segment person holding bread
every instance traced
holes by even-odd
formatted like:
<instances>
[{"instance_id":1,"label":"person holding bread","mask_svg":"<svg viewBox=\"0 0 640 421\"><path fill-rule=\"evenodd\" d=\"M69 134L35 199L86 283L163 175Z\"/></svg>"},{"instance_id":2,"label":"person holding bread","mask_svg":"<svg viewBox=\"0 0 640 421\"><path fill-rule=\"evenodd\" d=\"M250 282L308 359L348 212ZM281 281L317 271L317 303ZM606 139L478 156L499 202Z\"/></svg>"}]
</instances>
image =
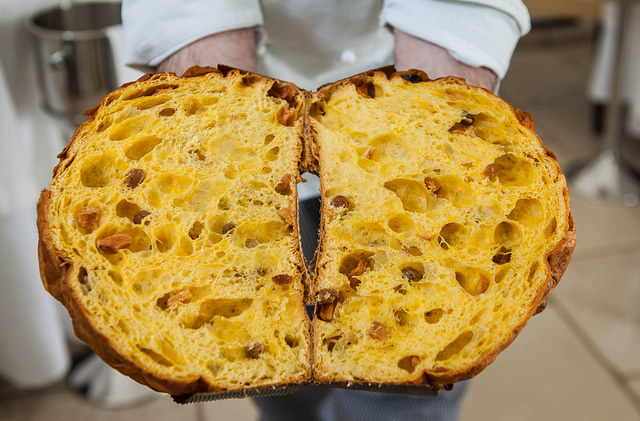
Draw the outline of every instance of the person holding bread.
<instances>
[{"instance_id":1,"label":"person holding bread","mask_svg":"<svg viewBox=\"0 0 640 421\"><path fill-rule=\"evenodd\" d=\"M322 85L366 70L394 63L398 70L420 69L433 79L449 75L464 78L469 84L496 91L508 68L511 56L519 38L530 30L529 12L520 0L433 0L327 1L299 0L286 2L270 0L191 0L184 2L165 0L123 0L123 11L127 64L148 71L174 72L179 75L193 65L214 66L222 64L293 82L303 89L313 90ZM262 420L372 420L395 419L453 420L457 418L459 405L466 388L466 383L458 383L452 391L443 391L435 398L393 395L309 386L290 396L256 398L255 402L262 409ZM311 221L304 221L304 203L316 203L320 184L315 176L305 176L309 182L300 185L298 191L303 222L312 226L305 231L318 231Z\"/></svg>"}]
</instances>

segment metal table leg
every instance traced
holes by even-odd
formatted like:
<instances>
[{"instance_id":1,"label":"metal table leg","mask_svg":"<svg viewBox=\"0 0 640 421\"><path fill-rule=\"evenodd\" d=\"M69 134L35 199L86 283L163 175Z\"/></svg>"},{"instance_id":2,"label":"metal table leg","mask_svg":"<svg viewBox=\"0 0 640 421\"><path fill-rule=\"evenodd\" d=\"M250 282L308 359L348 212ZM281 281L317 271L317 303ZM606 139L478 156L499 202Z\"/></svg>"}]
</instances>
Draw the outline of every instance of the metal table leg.
<instances>
[{"instance_id":1,"label":"metal table leg","mask_svg":"<svg viewBox=\"0 0 640 421\"><path fill-rule=\"evenodd\" d=\"M640 202L640 180L625 165L621 160L624 109L621 93L623 68L625 32L628 27L632 0L618 0L618 24L616 32L616 37L612 86L612 97L607 111L603 149L599 155L573 173L568 176L569 182L579 193L591 200L622 203L628 206L637 206Z\"/></svg>"}]
</instances>

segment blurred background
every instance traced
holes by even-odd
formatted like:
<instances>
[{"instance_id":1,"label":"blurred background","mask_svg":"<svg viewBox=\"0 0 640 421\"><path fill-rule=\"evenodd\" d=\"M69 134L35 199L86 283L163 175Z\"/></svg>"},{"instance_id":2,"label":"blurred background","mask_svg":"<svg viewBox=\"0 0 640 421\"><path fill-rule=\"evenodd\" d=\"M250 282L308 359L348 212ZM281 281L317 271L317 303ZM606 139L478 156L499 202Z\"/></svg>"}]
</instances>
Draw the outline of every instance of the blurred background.
<instances>
[{"instance_id":1,"label":"blurred background","mask_svg":"<svg viewBox=\"0 0 640 421\"><path fill-rule=\"evenodd\" d=\"M568 0L524 0L532 15L533 30L519 42L506 78L502 81L500 95L513 105L532 114L537 132L568 176L578 241L573 260L544 312L532 319L515 342L485 371L471 382L460 420L640 420L640 209L638 202L640 163L640 1ZM83 117L83 111L97 104L104 93L142 74L122 65L123 41L118 2L88 5L78 1L70 15L53 8L61 4L52 0L3 0L0 4L0 111L0 214L0 420L174 420L257 420L257 412L249 399L182 406L123 377L104 365L74 338L65 310L45 293L39 279L36 252L35 203L40 190L48 185L56 158Z\"/></svg>"}]
</instances>

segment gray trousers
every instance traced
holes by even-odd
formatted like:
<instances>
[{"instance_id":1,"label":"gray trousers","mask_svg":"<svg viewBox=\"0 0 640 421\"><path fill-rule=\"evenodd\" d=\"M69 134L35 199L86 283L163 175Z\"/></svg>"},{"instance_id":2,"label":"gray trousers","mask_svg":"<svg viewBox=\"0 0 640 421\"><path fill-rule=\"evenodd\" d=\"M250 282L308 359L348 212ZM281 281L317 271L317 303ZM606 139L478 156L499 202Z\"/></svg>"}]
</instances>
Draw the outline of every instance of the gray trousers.
<instances>
[{"instance_id":1,"label":"gray trousers","mask_svg":"<svg viewBox=\"0 0 640 421\"><path fill-rule=\"evenodd\" d=\"M437 397L421 397L393 394L347 390L314 385L305 387L292 395L275 397L254 398L254 402L261 410L261 421L379 421L386 420L409 421L418 420L439 421L455 421L458 417L460 404L467 388L467 382L462 382L455 385L452 391L441 391Z\"/></svg>"}]
</instances>

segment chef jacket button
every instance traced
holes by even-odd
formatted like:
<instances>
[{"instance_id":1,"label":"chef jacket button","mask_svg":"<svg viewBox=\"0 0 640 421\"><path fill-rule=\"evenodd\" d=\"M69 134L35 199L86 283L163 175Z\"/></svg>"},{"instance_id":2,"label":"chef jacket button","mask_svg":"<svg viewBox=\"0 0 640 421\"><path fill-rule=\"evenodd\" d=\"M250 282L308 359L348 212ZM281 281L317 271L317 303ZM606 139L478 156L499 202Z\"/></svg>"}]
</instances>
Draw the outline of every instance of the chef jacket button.
<instances>
[{"instance_id":1,"label":"chef jacket button","mask_svg":"<svg viewBox=\"0 0 640 421\"><path fill-rule=\"evenodd\" d=\"M354 63L357 59L357 57L354 51L350 49L349 49L341 51L340 60L345 63Z\"/></svg>"}]
</instances>

